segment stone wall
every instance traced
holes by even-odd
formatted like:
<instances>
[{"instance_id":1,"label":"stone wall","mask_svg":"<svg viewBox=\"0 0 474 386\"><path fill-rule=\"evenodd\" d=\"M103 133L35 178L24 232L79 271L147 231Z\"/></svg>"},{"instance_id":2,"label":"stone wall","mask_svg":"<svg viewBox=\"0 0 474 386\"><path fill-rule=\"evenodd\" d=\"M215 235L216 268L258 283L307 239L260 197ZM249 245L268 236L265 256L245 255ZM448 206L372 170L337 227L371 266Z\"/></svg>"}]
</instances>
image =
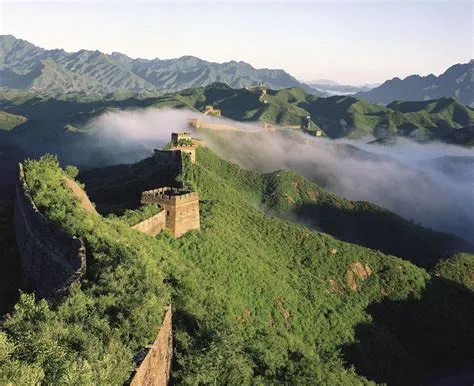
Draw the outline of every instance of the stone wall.
<instances>
[{"instance_id":1,"label":"stone wall","mask_svg":"<svg viewBox=\"0 0 474 386\"><path fill-rule=\"evenodd\" d=\"M162 200L159 204L167 214L166 219L166 228L176 237L180 237L191 230L200 230L199 200L199 196L197 192L193 192L181 196L171 197L171 200Z\"/></svg>"},{"instance_id":2,"label":"stone wall","mask_svg":"<svg viewBox=\"0 0 474 386\"><path fill-rule=\"evenodd\" d=\"M31 197L29 190L25 182L22 166L20 163L15 199L14 216L14 224L17 242L21 258L23 281L23 287L27 290L34 290L38 298L53 298L62 295L72 283L80 279L86 269L86 250L83 242L65 231L48 220L39 212Z\"/></svg>"},{"instance_id":3,"label":"stone wall","mask_svg":"<svg viewBox=\"0 0 474 386\"><path fill-rule=\"evenodd\" d=\"M182 156L183 152L189 155L191 160L191 163L194 164L196 163L196 151L195 153L196 148L194 144L192 145L185 145L175 146L170 149L170 151L179 151L181 156ZM181 158L180 165L180 174L182 171L182 160Z\"/></svg>"},{"instance_id":4,"label":"stone wall","mask_svg":"<svg viewBox=\"0 0 474 386\"><path fill-rule=\"evenodd\" d=\"M162 229L166 228L166 211L162 210L160 212L153 216L139 223L132 226L132 228L144 233L150 236L154 237L160 233Z\"/></svg>"},{"instance_id":5,"label":"stone wall","mask_svg":"<svg viewBox=\"0 0 474 386\"><path fill-rule=\"evenodd\" d=\"M178 150L164 150L154 149L154 158L156 163L161 167L165 169L170 172L174 172L174 173L178 174L182 173L182 163L181 152Z\"/></svg>"},{"instance_id":6,"label":"stone wall","mask_svg":"<svg viewBox=\"0 0 474 386\"><path fill-rule=\"evenodd\" d=\"M178 193L178 189L173 189L168 187L164 187L148 191L142 192L141 204L156 204L160 206L165 216L165 226L174 237L179 237L191 230L200 230L199 199L199 192Z\"/></svg>"},{"instance_id":7,"label":"stone wall","mask_svg":"<svg viewBox=\"0 0 474 386\"><path fill-rule=\"evenodd\" d=\"M171 305L169 305L166 310L165 316L163 320L162 326L155 341L151 346L147 354L135 373L130 384L133 386L163 386L168 384L170 377L172 355L173 351L172 344L172 314Z\"/></svg>"}]
</instances>

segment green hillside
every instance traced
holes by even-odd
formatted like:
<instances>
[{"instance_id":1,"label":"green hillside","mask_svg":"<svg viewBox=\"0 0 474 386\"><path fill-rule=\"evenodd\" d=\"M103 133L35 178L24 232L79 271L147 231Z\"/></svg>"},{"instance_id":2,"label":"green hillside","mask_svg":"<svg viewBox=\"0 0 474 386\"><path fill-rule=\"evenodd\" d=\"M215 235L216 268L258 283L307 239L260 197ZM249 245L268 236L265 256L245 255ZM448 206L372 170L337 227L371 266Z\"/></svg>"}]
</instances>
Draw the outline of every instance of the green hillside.
<instances>
[{"instance_id":1,"label":"green hillside","mask_svg":"<svg viewBox=\"0 0 474 386\"><path fill-rule=\"evenodd\" d=\"M9 131L13 129L17 126L25 122L26 118L22 116L17 115L5 112L6 111L0 111L0 130L2 130Z\"/></svg>"},{"instance_id":2,"label":"green hillside","mask_svg":"<svg viewBox=\"0 0 474 386\"><path fill-rule=\"evenodd\" d=\"M456 236L428 230L402 218L389 211L368 202L351 201L330 193L294 172L287 170L282 170L266 174L248 171L221 159L208 149L198 149L199 166L215 171L230 186L238 190L247 192L255 204L264 207L265 211L293 221L301 221L308 227L330 234L338 239L364 246L406 259L422 267L432 268L440 258L458 251L467 251L474 252L474 246ZM132 165L121 165L96 169L81 173L80 177L87 185L89 195L103 213L120 213L128 208L133 209L137 207L141 192L157 186L170 184L170 176L162 173L156 169L153 159L149 158Z\"/></svg>"},{"instance_id":3,"label":"green hillside","mask_svg":"<svg viewBox=\"0 0 474 386\"><path fill-rule=\"evenodd\" d=\"M61 182L62 173L53 157L25 163L26 180L41 211L49 218L85 240L91 255L85 280L61 303L49 306L44 302L35 303L31 295L23 295L14 312L3 324L0 336L0 382L101 384L124 383L134 366L132 360L134 353L153 339L153 331L160 321L163 304L171 298L174 310L173 323L175 346L173 377L174 383L291 383L353 384L373 381L394 384L419 383L426 378L450 373L469 365L474 321L472 311L474 296L469 283L474 256L466 254L436 263L433 274L405 260L340 240L328 235L265 213L261 206L287 212L302 201L321 202L321 207L340 207L342 215L337 220L343 228L353 209L371 212L374 207L340 199L291 173L279 172L266 175L249 172L218 158L210 150L198 149L199 165L185 167L183 177L186 183L197 186L200 194L201 232L194 231L179 239L173 239L166 232L153 239L128 228L129 213L123 220L115 217L103 218L86 213ZM154 186L169 178L154 170L148 159L140 163L90 171L81 175L91 196L100 206L109 203L109 210L137 207L136 195L143 187ZM409 237L411 228L391 213L380 213L381 218L398 225L392 237ZM431 251L413 237L413 258L419 250L431 262ZM377 237L390 237L377 228ZM327 227L334 220L321 218ZM116 191L127 179L129 184Z\"/></svg>"}]
</instances>

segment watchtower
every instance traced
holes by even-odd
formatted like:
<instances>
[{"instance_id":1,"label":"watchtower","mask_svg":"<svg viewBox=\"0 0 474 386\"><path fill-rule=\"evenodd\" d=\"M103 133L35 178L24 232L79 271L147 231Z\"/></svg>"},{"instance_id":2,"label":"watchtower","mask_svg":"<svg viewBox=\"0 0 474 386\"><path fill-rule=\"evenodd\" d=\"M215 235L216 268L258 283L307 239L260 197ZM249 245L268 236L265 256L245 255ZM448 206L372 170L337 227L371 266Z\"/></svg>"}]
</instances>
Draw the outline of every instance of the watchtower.
<instances>
[{"instance_id":1,"label":"watchtower","mask_svg":"<svg viewBox=\"0 0 474 386\"><path fill-rule=\"evenodd\" d=\"M219 117L221 116L221 110L219 109L213 109L215 108L211 105L206 105L204 110L203 115L209 115Z\"/></svg>"},{"instance_id":2,"label":"watchtower","mask_svg":"<svg viewBox=\"0 0 474 386\"><path fill-rule=\"evenodd\" d=\"M190 133L184 132L173 132L171 135L171 146L164 150L156 149L154 150L156 162L161 165L166 166L171 169L176 169L181 174L181 152L188 154L190 156L192 164L195 164L196 160L195 150L196 146L193 141Z\"/></svg>"},{"instance_id":3,"label":"watchtower","mask_svg":"<svg viewBox=\"0 0 474 386\"><path fill-rule=\"evenodd\" d=\"M171 146L168 151L177 151L185 153L189 155L191 160L191 163L194 164L196 163L196 156L195 154L196 146L193 141L190 133L185 132L181 132L177 133L175 132L171 134Z\"/></svg>"},{"instance_id":4,"label":"watchtower","mask_svg":"<svg viewBox=\"0 0 474 386\"><path fill-rule=\"evenodd\" d=\"M181 144L185 143L192 144L192 141L191 134L186 132L173 132L171 135L171 142L173 146L178 146Z\"/></svg>"},{"instance_id":5,"label":"watchtower","mask_svg":"<svg viewBox=\"0 0 474 386\"><path fill-rule=\"evenodd\" d=\"M156 189L142 192L141 201L142 204L158 204L166 214L165 219L165 228L169 230L175 237L179 237L191 230L200 230L199 201L199 196L198 192L192 192L188 190L168 187L164 187Z\"/></svg>"}]
</instances>

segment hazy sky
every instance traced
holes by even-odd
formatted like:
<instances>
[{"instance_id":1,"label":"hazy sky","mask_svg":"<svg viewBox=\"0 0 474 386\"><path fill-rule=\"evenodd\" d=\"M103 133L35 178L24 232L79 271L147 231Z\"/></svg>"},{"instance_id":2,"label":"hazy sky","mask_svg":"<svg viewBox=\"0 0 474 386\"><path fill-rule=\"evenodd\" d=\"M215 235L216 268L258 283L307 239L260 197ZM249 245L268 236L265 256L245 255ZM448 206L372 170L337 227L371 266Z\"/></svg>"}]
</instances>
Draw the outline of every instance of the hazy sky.
<instances>
[{"instance_id":1,"label":"hazy sky","mask_svg":"<svg viewBox=\"0 0 474 386\"><path fill-rule=\"evenodd\" d=\"M97 49L107 53L118 51L133 57L152 58L169 58L192 55L211 61L243 60L258 68L282 68L301 80L326 78L349 84L379 82L395 76L402 77L415 73L422 75L433 73L437 75L453 64L468 61L473 57L474 46L473 37L473 4L470 0L435 2L405 0L396 2L376 1L369 2L351 1L311 2L299 3L262 1L258 2L160 2L156 1L138 2L127 1L77 2L7 2L0 0L0 33L13 35L45 48L64 48L67 52L82 49Z\"/></svg>"}]
</instances>

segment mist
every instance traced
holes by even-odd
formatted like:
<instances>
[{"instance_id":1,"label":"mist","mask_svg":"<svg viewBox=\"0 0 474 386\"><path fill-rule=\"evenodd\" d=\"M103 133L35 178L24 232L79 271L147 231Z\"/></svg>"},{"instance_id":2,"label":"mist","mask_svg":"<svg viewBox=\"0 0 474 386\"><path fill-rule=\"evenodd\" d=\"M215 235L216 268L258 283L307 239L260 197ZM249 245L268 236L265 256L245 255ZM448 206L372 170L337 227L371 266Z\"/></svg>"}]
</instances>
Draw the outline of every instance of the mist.
<instances>
[{"instance_id":1,"label":"mist","mask_svg":"<svg viewBox=\"0 0 474 386\"><path fill-rule=\"evenodd\" d=\"M245 124L225 119L217 119L225 127L232 126L239 130L207 130L192 134L205 140L207 146L223 158L236 163L247 169L263 172L269 172L281 169L289 169L300 173L329 191L349 199L368 201L390 210L405 218L435 230L453 233L474 243L474 210L471 205L474 194L474 151L461 147L439 143L423 144L402 140L391 146L369 144L365 141L352 141L346 140L334 141L322 139L291 130L263 131L258 124ZM112 157L117 163L133 162L151 154L153 148L160 147L169 141L171 132L188 130L186 119L199 117L197 113L184 110L149 109L132 111L109 112L101 116L93 123L102 144L109 144L115 148Z\"/></svg>"}]
</instances>

